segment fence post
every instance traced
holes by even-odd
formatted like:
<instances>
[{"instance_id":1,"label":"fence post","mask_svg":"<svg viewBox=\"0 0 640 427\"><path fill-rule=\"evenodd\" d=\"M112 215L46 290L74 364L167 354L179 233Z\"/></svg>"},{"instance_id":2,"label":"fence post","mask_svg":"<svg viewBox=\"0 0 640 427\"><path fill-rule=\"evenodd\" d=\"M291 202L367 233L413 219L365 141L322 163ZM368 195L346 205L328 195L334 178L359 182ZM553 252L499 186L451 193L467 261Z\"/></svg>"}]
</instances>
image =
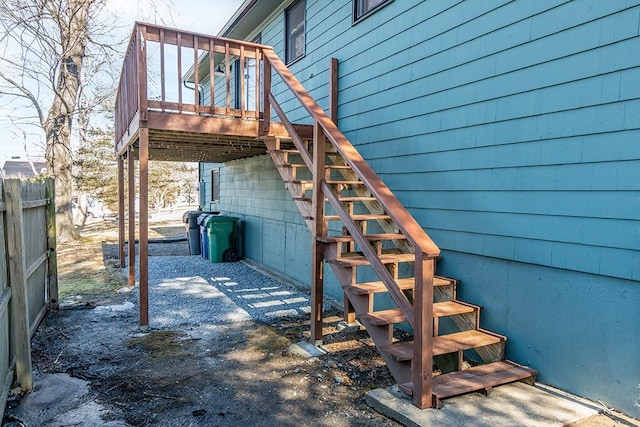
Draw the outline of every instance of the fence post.
<instances>
[{"instance_id":1,"label":"fence post","mask_svg":"<svg viewBox=\"0 0 640 427\"><path fill-rule=\"evenodd\" d=\"M49 309L55 310L59 309L58 292L57 253L56 213L55 206L55 181L51 178L47 178L45 182L45 189L47 201L46 215L47 231L46 229L47 238L48 258L47 273L48 297Z\"/></svg>"},{"instance_id":2,"label":"fence post","mask_svg":"<svg viewBox=\"0 0 640 427\"><path fill-rule=\"evenodd\" d=\"M16 359L16 370L17 380L23 390L31 390L33 385L30 340L30 334L28 308L26 272L26 256L24 242L23 207L22 196L22 184L20 180L14 179L5 180L5 192L7 223L7 237L10 283L12 295L11 300L11 326L13 343Z\"/></svg>"}]
</instances>

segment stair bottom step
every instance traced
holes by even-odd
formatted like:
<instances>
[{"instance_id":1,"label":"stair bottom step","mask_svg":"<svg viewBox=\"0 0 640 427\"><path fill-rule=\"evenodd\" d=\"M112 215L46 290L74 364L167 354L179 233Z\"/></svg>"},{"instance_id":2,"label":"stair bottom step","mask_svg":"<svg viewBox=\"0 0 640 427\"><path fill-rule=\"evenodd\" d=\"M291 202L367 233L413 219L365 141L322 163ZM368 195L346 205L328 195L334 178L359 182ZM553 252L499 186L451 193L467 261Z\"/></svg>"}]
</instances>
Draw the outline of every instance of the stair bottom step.
<instances>
[{"instance_id":1,"label":"stair bottom step","mask_svg":"<svg viewBox=\"0 0 640 427\"><path fill-rule=\"evenodd\" d=\"M432 391L434 395L438 400L454 396L472 392L529 378L535 379L538 371L509 361L500 361L473 367L462 371L458 371L433 377ZM400 390L409 395L413 395L413 383L406 383L399 385Z\"/></svg>"}]
</instances>

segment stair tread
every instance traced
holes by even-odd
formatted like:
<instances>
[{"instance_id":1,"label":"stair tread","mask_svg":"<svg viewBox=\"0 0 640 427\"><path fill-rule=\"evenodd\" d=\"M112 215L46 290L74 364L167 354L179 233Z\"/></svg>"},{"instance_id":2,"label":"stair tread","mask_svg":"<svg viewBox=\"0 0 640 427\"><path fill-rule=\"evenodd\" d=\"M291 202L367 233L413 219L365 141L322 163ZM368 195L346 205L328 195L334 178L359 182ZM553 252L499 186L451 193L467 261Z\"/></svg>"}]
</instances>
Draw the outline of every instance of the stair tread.
<instances>
[{"instance_id":1,"label":"stair tread","mask_svg":"<svg viewBox=\"0 0 640 427\"><path fill-rule=\"evenodd\" d=\"M468 313L472 313L476 310L474 307L461 303L457 301L441 301L433 304L433 317L442 317L451 316Z\"/></svg>"},{"instance_id":2,"label":"stair tread","mask_svg":"<svg viewBox=\"0 0 640 427\"><path fill-rule=\"evenodd\" d=\"M537 371L528 367L519 365L513 362L507 360L490 363L469 368L469 369L444 374L433 377L432 388L433 394L439 399L443 399L449 397L476 391L491 387L497 386L532 377L538 375ZM399 386L404 391L408 391L410 395L413 390L413 383L407 383Z\"/></svg>"},{"instance_id":3,"label":"stair tread","mask_svg":"<svg viewBox=\"0 0 640 427\"><path fill-rule=\"evenodd\" d=\"M267 150L267 153L271 154L274 153L278 154L281 153L290 153L297 154L301 152L297 149L291 148L293 149L281 149Z\"/></svg>"},{"instance_id":4,"label":"stair tread","mask_svg":"<svg viewBox=\"0 0 640 427\"><path fill-rule=\"evenodd\" d=\"M338 200L342 202L348 202L367 201L376 201L375 197L371 196L346 196L344 197L338 197Z\"/></svg>"},{"instance_id":5,"label":"stair tread","mask_svg":"<svg viewBox=\"0 0 640 427\"><path fill-rule=\"evenodd\" d=\"M404 314L401 309L390 309L388 310L384 310L367 313L360 316L362 321L370 323L377 326L404 322L407 320Z\"/></svg>"},{"instance_id":6,"label":"stair tread","mask_svg":"<svg viewBox=\"0 0 640 427\"><path fill-rule=\"evenodd\" d=\"M284 180L285 183L304 184L308 185L309 184L313 184L313 180L308 179L306 180L301 180L295 179L297 180Z\"/></svg>"},{"instance_id":7,"label":"stair tread","mask_svg":"<svg viewBox=\"0 0 640 427\"><path fill-rule=\"evenodd\" d=\"M407 238L403 234L395 233L382 233L378 234L369 234L364 236L367 240L371 241L394 240L402 240ZM338 236L318 236L315 240L325 243L345 243L354 241L353 236L349 235L342 235Z\"/></svg>"},{"instance_id":8,"label":"stair tread","mask_svg":"<svg viewBox=\"0 0 640 427\"><path fill-rule=\"evenodd\" d=\"M362 181L358 180L326 180L326 183L330 185L342 184L353 185L357 185L364 184Z\"/></svg>"},{"instance_id":9,"label":"stair tread","mask_svg":"<svg viewBox=\"0 0 640 427\"><path fill-rule=\"evenodd\" d=\"M360 202L371 201L376 201L375 197L369 196L355 196L353 197L339 197L338 200L342 202L357 202L362 201ZM297 197L293 199L296 200L311 201L312 199L308 197Z\"/></svg>"},{"instance_id":10,"label":"stair tread","mask_svg":"<svg viewBox=\"0 0 640 427\"><path fill-rule=\"evenodd\" d=\"M407 320L402 310L398 308L399 309L391 309L372 312L361 315L362 320L377 326L404 322ZM457 315L467 313L471 313L475 311L473 307L454 301L445 301L443 302L437 302L433 304L433 317L436 318Z\"/></svg>"},{"instance_id":11,"label":"stair tread","mask_svg":"<svg viewBox=\"0 0 640 427\"><path fill-rule=\"evenodd\" d=\"M348 254L344 254L341 258L334 260L329 260L327 261L336 265L347 266L365 266L370 264L367 258L361 255L357 255L349 256ZM411 253L409 254L399 253L401 254L383 254L379 256L380 259L383 264L390 264L398 262L411 262L415 260L415 255Z\"/></svg>"},{"instance_id":12,"label":"stair tread","mask_svg":"<svg viewBox=\"0 0 640 427\"><path fill-rule=\"evenodd\" d=\"M353 292L360 295L387 292L387 288L382 281L375 281L371 282L367 282L349 285L348 287L353 290ZM402 278L395 281L402 290L412 289L414 285L414 278ZM455 284L455 280L438 276L434 276L434 286L446 286Z\"/></svg>"},{"instance_id":13,"label":"stair tread","mask_svg":"<svg viewBox=\"0 0 640 427\"><path fill-rule=\"evenodd\" d=\"M492 334L478 330L469 330L450 334L438 336L433 338L433 355L440 355L500 343L503 339ZM381 347L380 350L385 352L398 361L407 361L413 359L413 341L409 341Z\"/></svg>"},{"instance_id":14,"label":"stair tread","mask_svg":"<svg viewBox=\"0 0 640 427\"><path fill-rule=\"evenodd\" d=\"M383 214L356 214L350 216L354 221L371 220L379 220L390 219L390 216ZM325 218L326 221L335 221L340 220L340 216L336 215L326 215Z\"/></svg>"}]
</instances>

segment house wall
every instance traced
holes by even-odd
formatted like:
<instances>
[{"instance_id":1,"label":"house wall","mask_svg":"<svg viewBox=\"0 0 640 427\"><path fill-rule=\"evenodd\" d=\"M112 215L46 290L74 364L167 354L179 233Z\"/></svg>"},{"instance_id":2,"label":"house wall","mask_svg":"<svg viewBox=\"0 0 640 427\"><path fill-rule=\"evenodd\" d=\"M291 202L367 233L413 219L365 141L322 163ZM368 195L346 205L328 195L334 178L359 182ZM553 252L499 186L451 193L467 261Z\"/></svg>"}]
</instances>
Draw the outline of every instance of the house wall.
<instances>
[{"instance_id":1,"label":"house wall","mask_svg":"<svg viewBox=\"0 0 640 427\"><path fill-rule=\"evenodd\" d=\"M443 251L438 272L461 279L460 298L484 306L481 326L508 335L508 357L539 369L541 381L604 402L640 418L640 337L640 96L640 17L640 1L453 1L392 2L359 23L351 25L351 1L307 1L306 56L289 67L323 108L328 108L328 66L331 56L340 60L338 125ZM227 163L222 182L221 207L247 217L247 243L253 238L257 250L246 255L288 274L287 265L297 265L294 278L308 283L309 237L288 239L287 228L301 231L305 227L267 157ZM263 41L284 58L284 14L277 11L261 29ZM305 122L304 112L276 79L273 90L292 121Z\"/></svg>"}]
</instances>

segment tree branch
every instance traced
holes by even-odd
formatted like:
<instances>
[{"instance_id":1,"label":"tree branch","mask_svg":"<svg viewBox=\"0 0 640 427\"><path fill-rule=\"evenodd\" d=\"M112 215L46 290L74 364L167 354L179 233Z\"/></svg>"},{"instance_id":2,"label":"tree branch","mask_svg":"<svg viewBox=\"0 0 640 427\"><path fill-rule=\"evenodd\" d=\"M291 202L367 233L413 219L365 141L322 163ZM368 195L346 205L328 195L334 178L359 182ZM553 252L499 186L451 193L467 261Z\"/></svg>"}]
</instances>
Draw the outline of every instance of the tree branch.
<instances>
[{"instance_id":1,"label":"tree branch","mask_svg":"<svg viewBox=\"0 0 640 427\"><path fill-rule=\"evenodd\" d=\"M16 94L12 94L14 95L21 96L30 100L33 106L36 110L41 124L44 124L45 118L42 110L36 97L28 89L11 78L5 75L3 71L0 71L0 77L16 88L23 95Z\"/></svg>"}]
</instances>

